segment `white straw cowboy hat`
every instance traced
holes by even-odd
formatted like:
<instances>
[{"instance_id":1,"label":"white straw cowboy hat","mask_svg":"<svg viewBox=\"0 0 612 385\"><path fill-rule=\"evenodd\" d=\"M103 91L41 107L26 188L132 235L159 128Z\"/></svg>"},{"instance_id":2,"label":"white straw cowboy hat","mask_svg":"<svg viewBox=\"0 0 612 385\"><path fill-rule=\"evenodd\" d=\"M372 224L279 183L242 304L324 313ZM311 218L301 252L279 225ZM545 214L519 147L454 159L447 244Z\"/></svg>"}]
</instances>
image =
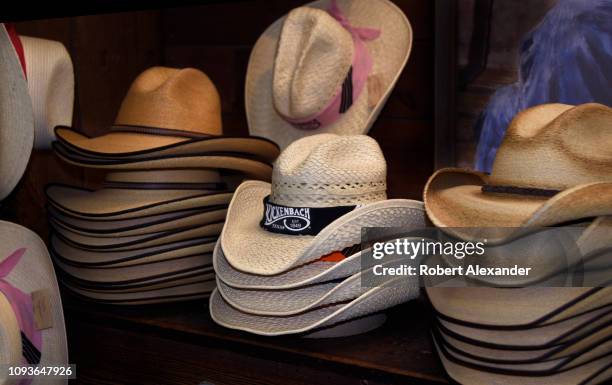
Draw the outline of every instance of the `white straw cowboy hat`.
<instances>
[{"instance_id":1,"label":"white straw cowboy hat","mask_svg":"<svg viewBox=\"0 0 612 385\"><path fill-rule=\"evenodd\" d=\"M215 322L225 327L262 335L273 336L304 333L375 313L379 312L410 300L416 297L419 288L415 288L415 283L403 277L399 279L393 279L379 286L370 289L358 297L350 301L333 304L295 315L283 317L254 315L240 311L230 306L219 293L217 288L210 297L210 314Z\"/></svg>"},{"instance_id":2,"label":"white straw cowboy hat","mask_svg":"<svg viewBox=\"0 0 612 385\"><path fill-rule=\"evenodd\" d=\"M190 68L180 69L161 67L153 67L144 71L134 80L123 101L115 121L108 134L94 138L90 138L67 127L57 127L56 136L61 143L81 153L104 157L121 156L153 155L160 151L158 155L185 155L190 153L225 152L258 156L271 161L278 155L278 148L267 139L248 137L225 137L222 130L220 98L216 88L207 75L196 69ZM185 152L182 146L189 144L189 152Z\"/></svg>"},{"instance_id":3,"label":"white straw cowboy hat","mask_svg":"<svg viewBox=\"0 0 612 385\"><path fill-rule=\"evenodd\" d=\"M34 116L25 75L18 54L22 49L20 41L13 29L11 38L4 24L0 24L0 85L0 144L0 200L4 199L15 187L25 171L32 150L34 139Z\"/></svg>"},{"instance_id":4,"label":"white straw cowboy hat","mask_svg":"<svg viewBox=\"0 0 612 385\"><path fill-rule=\"evenodd\" d=\"M34 133L34 149L49 149L53 140L55 140L54 130L56 126L71 126L73 114L75 84L73 67L70 55L62 43L55 41L31 37L20 36L25 57L29 94L31 98L33 107L35 132Z\"/></svg>"},{"instance_id":5,"label":"white straw cowboy hat","mask_svg":"<svg viewBox=\"0 0 612 385\"><path fill-rule=\"evenodd\" d=\"M332 253L309 263L299 266L277 275L267 276L244 273L233 268L228 262L218 241L213 253L213 262L217 276L227 285L234 288L252 290L285 290L348 277L359 272L362 268L361 259L360 246L350 247L342 251Z\"/></svg>"},{"instance_id":6,"label":"white straw cowboy hat","mask_svg":"<svg viewBox=\"0 0 612 385\"><path fill-rule=\"evenodd\" d=\"M68 355L66 335L60 295L52 263L43 241L32 232L20 226L0 220L0 363L17 366L28 364L48 366L68 365ZM31 384L51 383L56 384L66 384L66 380L49 381L36 379ZM5 383L4 379L0 378L0 382Z\"/></svg>"},{"instance_id":7,"label":"white straw cowboy hat","mask_svg":"<svg viewBox=\"0 0 612 385\"><path fill-rule=\"evenodd\" d=\"M91 251L76 247L64 241L52 233L50 238L49 245L50 252L58 259L65 264L84 267L127 266L150 263L158 261L169 260L190 256L212 252L215 244L216 237L195 239L128 251Z\"/></svg>"},{"instance_id":8,"label":"white straw cowboy hat","mask_svg":"<svg viewBox=\"0 0 612 385\"><path fill-rule=\"evenodd\" d=\"M584 364L568 369L562 369L548 374L538 375L534 375L529 373L519 374L506 374L500 371L487 371L480 365L472 363L467 363L459 359L451 352L435 340L438 352L444 367L451 378L459 383L474 385L488 385L492 384L501 385L512 385L516 384L527 385L547 385L551 384L560 385L593 385L606 383L606 380L612 377L612 373L610 361L611 357L610 354L601 357Z\"/></svg>"},{"instance_id":9,"label":"white straw cowboy hat","mask_svg":"<svg viewBox=\"0 0 612 385\"><path fill-rule=\"evenodd\" d=\"M412 43L412 31L409 21L399 8L388 0L349 0L329 1L325 0L312 2L293 10L270 26L257 41L251 53L247 71L245 90L245 103L250 134L268 138L278 143L282 149L300 137L321 133L358 134L367 133L380 112L399 77L410 55Z\"/></svg>"},{"instance_id":10,"label":"white straw cowboy hat","mask_svg":"<svg viewBox=\"0 0 612 385\"><path fill-rule=\"evenodd\" d=\"M217 277L218 292L228 304L237 309L249 314L273 316L286 316L299 314L316 308L354 299L366 293L370 287L362 282L368 279L373 279L373 268L370 267L339 282L337 281L327 282L290 289L276 290L253 290L237 289L227 285ZM419 281L414 279L412 288L407 289L414 294L413 300L419 293ZM402 262L396 260L383 264L383 266L396 266ZM376 284L383 284L383 281Z\"/></svg>"},{"instance_id":11,"label":"white straw cowboy hat","mask_svg":"<svg viewBox=\"0 0 612 385\"><path fill-rule=\"evenodd\" d=\"M247 273L265 275L279 274L297 266L313 261L332 252L361 243L361 232L363 227L395 227L419 225L423 223L422 204L416 201L399 199L386 200L386 162L378 144L374 139L364 135L341 136L333 134L321 134L303 138L294 142L282 152L274 165L272 184L256 181L247 181L240 185L233 196L221 237L221 247L227 260L234 269Z\"/></svg>"},{"instance_id":12,"label":"white straw cowboy hat","mask_svg":"<svg viewBox=\"0 0 612 385\"><path fill-rule=\"evenodd\" d=\"M47 185L46 194L49 204L55 209L69 216L86 220L121 221L188 210L203 209L208 207L223 208L228 204L232 196L232 192L227 192L217 172L209 170L155 170L155 171L121 172L106 174L104 188L95 191L55 184Z\"/></svg>"},{"instance_id":13,"label":"white straw cowboy hat","mask_svg":"<svg viewBox=\"0 0 612 385\"><path fill-rule=\"evenodd\" d=\"M453 228L502 227L529 227L548 226L603 215L612 215L612 108L597 104L584 104L576 107L562 104L546 104L527 109L518 114L510 124L496 157L491 175L458 169L443 169L438 171L429 179L424 192L424 200L428 215L434 224L457 236L465 236L466 231Z\"/></svg>"},{"instance_id":14,"label":"white straw cowboy hat","mask_svg":"<svg viewBox=\"0 0 612 385\"><path fill-rule=\"evenodd\" d=\"M438 327L446 333L468 343L504 350L537 349L546 349L582 339L596 331L609 326L612 319L612 305L603 307L550 324L523 328L484 328L478 324L470 326L452 321L444 318L438 318Z\"/></svg>"}]
</instances>

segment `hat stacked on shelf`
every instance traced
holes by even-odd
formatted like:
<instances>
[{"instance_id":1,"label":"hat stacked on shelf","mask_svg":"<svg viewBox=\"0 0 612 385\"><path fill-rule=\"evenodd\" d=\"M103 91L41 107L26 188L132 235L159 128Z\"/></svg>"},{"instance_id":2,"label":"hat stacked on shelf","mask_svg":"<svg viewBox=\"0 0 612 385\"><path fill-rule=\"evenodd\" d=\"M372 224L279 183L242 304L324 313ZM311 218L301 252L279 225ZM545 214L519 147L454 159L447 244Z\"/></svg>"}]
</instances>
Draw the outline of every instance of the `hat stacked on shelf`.
<instances>
[{"instance_id":1,"label":"hat stacked on shelf","mask_svg":"<svg viewBox=\"0 0 612 385\"><path fill-rule=\"evenodd\" d=\"M62 185L49 185L46 190L51 229L50 250L65 286L78 295L101 302L116 304L146 304L207 297L215 286L211 252L223 226L228 204L232 196L232 187L225 177L269 180L271 176L271 163L279 153L278 147L268 140L252 137L226 137L222 133L219 95L209 78L198 70L155 67L144 71L132 84L121 106L114 125L105 136L91 138L68 127L57 127L55 133L58 140L52 145L59 158L81 167L108 169L103 187L95 191Z\"/></svg>"},{"instance_id":2,"label":"hat stacked on shelf","mask_svg":"<svg viewBox=\"0 0 612 385\"><path fill-rule=\"evenodd\" d=\"M232 199L221 236L214 250L213 259L218 285L210 299L210 312L213 319L222 326L263 335L305 334L322 337L349 335L367 331L380 325L384 319L382 310L418 297L419 283L410 279L387 280L371 287L361 281L365 273L360 256L361 230L365 227L425 226L424 210L421 202L386 198L386 162L376 140L364 135L342 136L331 134L320 134L299 139L285 149L274 164L272 183L248 181L240 185Z\"/></svg>"},{"instance_id":3,"label":"hat stacked on shelf","mask_svg":"<svg viewBox=\"0 0 612 385\"><path fill-rule=\"evenodd\" d=\"M494 164L492 175L456 169L443 169L433 175L426 186L424 195L427 214L434 224L450 235L467 240L473 228L512 228L501 237L491 237L490 241L500 245L526 230L546 226L564 227L587 223L577 242L583 260L579 261L584 271L598 271L602 286L610 285L610 252L612 245L612 109L596 103L575 106L551 104L533 107L518 114L509 127ZM461 384L606 384L612 376L612 289L608 287L542 287L500 288L430 287L426 290L438 316L433 336L444 366L451 377Z\"/></svg>"}]
</instances>

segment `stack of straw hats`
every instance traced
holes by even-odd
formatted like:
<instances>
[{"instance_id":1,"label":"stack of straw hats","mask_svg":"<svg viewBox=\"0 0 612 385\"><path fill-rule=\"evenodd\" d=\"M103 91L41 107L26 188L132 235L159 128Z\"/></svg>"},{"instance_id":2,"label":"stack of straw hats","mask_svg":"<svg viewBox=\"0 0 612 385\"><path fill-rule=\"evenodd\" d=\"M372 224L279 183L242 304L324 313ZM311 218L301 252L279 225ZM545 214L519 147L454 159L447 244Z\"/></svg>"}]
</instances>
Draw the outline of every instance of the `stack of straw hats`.
<instances>
[{"instance_id":1,"label":"stack of straw hats","mask_svg":"<svg viewBox=\"0 0 612 385\"><path fill-rule=\"evenodd\" d=\"M510 228L513 233L492 241L503 244L527 229L550 226L562 229L579 224L585 228L578 238L577 244L584 258L578 262L582 271L599 273L601 287L552 287L484 288L430 287L427 292L437 314L434 338L444 366L451 377L462 384L549 384L564 385L609 383L612 376L612 289L608 287L610 283L610 251L612 247L612 108L597 104L570 105L548 104L534 107L519 113L510 125L496 158L491 175L456 169L442 169L430 178L424 193L427 214L434 224L450 235L462 239L469 239L469 229L489 227ZM540 262L547 260L548 255L541 255Z\"/></svg>"},{"instance_id":2,"label":"stack of straw hats","mask_svg":"<svg viewBox=\"0 0 612 385\"><path fill-rule=\"evenodd\" d=\"M248 181L240 185L233 196L221 236L214 250L213 259L218 285L210 300L210 312L213 319L222 326L268 336L292 334L305 334L323 337L340 336L364 332L380 325L385 318L379 314L385 309L415 298L419 292L419 283L409 279L387 280L371 287L361 279L368 272L362 269L360 254L361 232L363 227L425 226L425 213L421 202L386 198L386 163L377 141L365 135L341 136L333 134L320 134L299 139L285 149L274 164L272 183Z\"/></svg>"},{"instance_id":3,"label":"stack of straw hats","mask_svg":"<svg viewBox=\"0 0 612 385\"><path fill-rule=\"evenodd\" d=\"M135 79L123 101L115 122L106 135L91 138L68 127L56 127L57 141L52 145L59 157L65 161L82 167L108 170L103 188L96 191L62 185L49 185L46 190L49 205L48 214L51 227L50 248L64 284L78 295L106 303L123 304L144 304L207 297L215 285L212 264L212 250L223 225L233 187L224 181L225 175L231 173L232 177L269 180L272 172L271 163L279 153L278 147L268 140L254 137L223 137L219 95L209 78L198 70L155 67L145 71Z\"/></svg>"}]
</instances>

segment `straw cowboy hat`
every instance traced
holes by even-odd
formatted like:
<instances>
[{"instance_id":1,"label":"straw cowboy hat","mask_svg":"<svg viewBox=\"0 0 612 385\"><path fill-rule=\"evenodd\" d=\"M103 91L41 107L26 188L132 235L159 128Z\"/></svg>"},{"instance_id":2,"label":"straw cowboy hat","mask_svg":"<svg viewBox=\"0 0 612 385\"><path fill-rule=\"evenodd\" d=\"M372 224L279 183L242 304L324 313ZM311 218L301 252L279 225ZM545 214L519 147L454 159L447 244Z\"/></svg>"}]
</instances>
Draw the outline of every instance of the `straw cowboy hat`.
<instances>
[{"instance_id":1,"label":"straw cowboy hat","mask_svg":"<svg viewBox=\"0 0 612 385\"><path fill-rule=\"evenodd\" d=\"M53 140L55 140L54 129L57 125L70 126L72 122L74 102L74 92L75 86L73 65L69 53L61 42L31 37L20 36L25 57L29 94L32 101L34 116L34 149L49 149Z\"/></svg>"},{"instance_id":2,"label":"straw cowboy hat","mask_svg":"<svg viewBox=\"0 0 612 385\"><path fill-rule=\"evenodd\" d=\"M428 287L426 291L436 311L444 317L457 322L480 325L484 327L524 327L549 324L605 306L612 304L612 288L538 287L530 287L511 289L483 287L458 288L454 287Z\"/></svg>"},{"instance_id":3,"label":"straw cowboy hat","mask_svg":"<svg viewBox=\"0 0 612 385\"><path fill-rule=\"evenodd\" d=\"M295 315L281 317L256 315L242 312L230 306L223 298L216 289L211 296L209 306L211 316L216 323L228 328L246 331L251 333L270 336L305 333L321 328L327 327L378 312L410 300L418 296L418 285L402 276L402 278L390 280L379 286L370 289L358 297L350 301L332 304Z\"/></svg>"},{"instance_id":4,"label":"straw cowboy hat","mask_svg":"<svg viewBox=\"0 0 612 385\"><path fill-rule=\"evenodd\" d=\"M555 367L569 364L574 365L584 361L589 357L593 357L597 355L603 345L607 345L605 349L610 349L609 345L612 334L612 327L608 327L596 331L579 340L574 340L551 347L541 348L515 349L511 350L494 348L468 342L445 333L442 329L435 329L439 340L450 350L467 359L472 359L492 365L528 365L538 363L545 363ZM520 366L520 370L537 369L534 367ZM581 358L569 362L564 360L577 358L577 355ZM550 367L545 368L543 366L538 369L549 369ZM516 338L524 338L518 334Z\"/></svg>"},{"instance_id":5,"label":"straw cowboy hat","mask_svg":"<svg viewBox=\"0 0 612 385\"><path fill-rule=\"evenodd\" d=\"M484 328L480 325L469 325L458 323L443 317L438 318L438 328L448 334L468 343L497 349L508 350L533 349L544 349L583 339L583 337L603 328L607 328L612 320L612 306L609 305L553 323L545 325L536 325L532 327L520 328L488 327Z\"/></svg>"},{"instance_id":6,"label":"straw cowboy hat","mask_svg":"<svg viewBox=\"0 0 612 385\"><path fill-rule=\"evenodd\" d=\"M217 237L202 238L143 248L130 251L91 251L76 247L64 241L59 237L52 233L50 238L49 247L50 251L57 259L66 264L81 267L128 266L155 262L202 254L212 253Z\"/></svg>"},{"instance_id":7,"label":"straw cowboy hat","mask_svg":"<svg viewBox=\"0 0 612 385\"><path fill-rule=\"evenodd\" d=\"M233 268L228 262L218 241L213 253L213 262L216 274L225 284L233 288L251 290L286 290L348 277L359 272L362 268L361 259L360 245L349 247L341 251L333 252L314 261L294 268L280 274L268 276L244 273Z\"/></svg>"},{"instance_id":8,"label":"straw cowboy hat","mask_svg":"<svg viewBox=\"0 0 612 385\"><path fill-rule=\"evenodd\" d=\"M488 385L492 384L507 385L519 384L524 385L547 385L551 384L560 385L593 385L605 383L612 377L612 370L610 364L611 355L607 354L596 358L581 365L566 368L541 374L535 374L527 372L521 373L508 373L501 370L492 370L479 364L466 362L460 359L436 339L433 339L444 367L451 378L460 383L474 385Z\"/></svg>"},{"instance_id":9,"label":"straw cowboy hat","mask_svg":"<svg viewBox=\"0 0 612 385\"><path fill-rule=\"evenodd\" d=\"M321 134L303 138L294 142L283 151L275 163L271 184L257 181L247 181L240 185L233 196L221 237L221 247L227 260L234 269L247 273L265 275L274 275L315 260L332 252L361 243L361 232L363 227L394 227L422 225L424 221L421 202L401 199L386 200L386 162L378 144L374 139L364 135L341 136L333 134Z\"/></svg>"},{"instance_id":10,"label":"straw cowboy hat","mask_svg":"<svg viewBox=\"0 0 612 385\"><path fill-rule=\"evenodd\" d=\"M321 133L358 134L367 133L380 112L399 77L410 55L412 43L412 31L409 21L399 8L387 0L325 0L313 2L293 10L270 26L257 41L252 51L247 70L245 90L245 103L250 134L269 138L284 148L300 137Z\"/></svg>"},{"instance_id":11,"label":"straw cowboy hat","mask_svg":"<svg viewBox=\"0 0 612 385\"><path fill-rule=\"evenodd\" d=\"M273 316L287 316L305 312L316 308L354 299L366 293L372 285L361 284L367 280L372 283L374 279L373 267L369 267L341 281L325 282L292 289L272 290L253 290L237 289L227 285L217 277L217 285L219 293L228 304L237 309L249 314ZM413 288L409 290L417 297L419 293L419 280L413 280ZM390 267L401 264L401 260L393 260L382 265ZM384 279L376 284L384 283Z\"/></svg>"},{"instance_id":12,"label":"straw cowboy hat","mask_svg":"<svg viewBox=\"0 0 612 385\"><path fill-rule=\"evenodd\" d=\"M23 47L13 27L8 30L4 24L0 24L0 85L0 145L0 200L4 199L15 187L25 171L32 150L34 139L34 116L25 75L25 61L23 57Z\"/></svg>"},{"instance_id":13,"label":"straw cowboy hat","mask_svg":"<svg viewBox=\"0 0 612 385\"><path fill-rule=\"evenodd\" d=\"M154 220L160 220L160 215L188 210L226 207L233 194L225 191L225 185L216 171L203 170L164 170L108 173L105 177L105 188L95 191L56 184L49 184L45 190L49 205L66 216L92 221L119 221L129 226L134 224L134 219L158 215Z\"/></svg>"},{"instance_id":14,"label":"straw cowboy hat","mask_svg":"<svg viewBox=\"0 0 612 385\"><path fill-rule=\"evenodd\" d=\"M424 192L424 200L429 218L437 226L454 235L461 237L469 236L469 231L461 228L504 227L529 227L548 226L603 215L612 215L612 108L597 104L587 104L576 106L557 104L545 104L525 110L517 115L509 126L505 137L497 154L491 175L458 169L442 169L430 177Z\"/></svg>"},{"instance_id":15,"label":"straw cowboy hat","mask_svg":"<svg viewBox=\"0 0 612 385\"><path fill-rule=\"evenodd\" d=\"M118 305L133 305L156 304L160 303L184 301L207 298L215 287L215 279L183 285L180 285L162 289L144 290L139 292L129 293L122 293L98 291L82 289L75 286L66 285L71 292L82 298L94 301L100 303Z\"/></svg>"},{"instance_id":16,"label":"straw cowboy hat","mask_svg":"<svg viewBox=\"0 0 612 385\"><path fill-rule=\"evenodd\" d=\"M1 221L0 228L0 362L7 365L20 366L28 364L46 366L68 365L68 354L64 321L61 299L52 263L43 241L32 232L18 225ZM36 379L31 384L66 384L67 380L44 380ZM0 382L5 383L6 379L0 378Z\"/></svg>"},{"instance_id":17,"label":"straw cowboy hat","mask_svg":"<svg viewBox=\"0 0 612 385\"><path fill-rule=\"evenodd\" d=\"M57 127L55 133L60 144L73 152L92 158L142 158L175 157L192 154L215 154L226 161L229 168L242 156L256 157L271 162L279 153L278 147L268 140L254 137L231 137L223 136L221 117L221 105L219 95L214 85L208 77L200 71L192 68L180 69L161 67L154 67L145 71L134 80L123 101L113 125L107 135L91 138L68 127Z\"/></svg>"}]
</instances>

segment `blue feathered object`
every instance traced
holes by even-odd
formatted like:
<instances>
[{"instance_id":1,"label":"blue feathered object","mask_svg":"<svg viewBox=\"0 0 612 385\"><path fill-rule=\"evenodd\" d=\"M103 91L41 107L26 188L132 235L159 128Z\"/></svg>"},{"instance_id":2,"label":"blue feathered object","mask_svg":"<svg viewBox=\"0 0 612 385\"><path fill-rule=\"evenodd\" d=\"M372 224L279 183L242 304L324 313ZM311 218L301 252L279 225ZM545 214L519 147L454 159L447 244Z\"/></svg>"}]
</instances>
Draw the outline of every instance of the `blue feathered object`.
<instances>
[{"instance_id":1,"label":"blue feathered object","mask_svg":"<svg viewBox=\"0 0 612 385\"><path fill-rule=\"evenodd\" d=\"M519 111L535 105L555 102L575 105L590 102L612 105L612 0L560 0L546 15L540 24L523 41L520 50L519 80L515 83L497 90L478 120L475 131L479 134L475 165L476 170L490 172L497 151L509 123Z\"/></svg>"}]
</instances>

